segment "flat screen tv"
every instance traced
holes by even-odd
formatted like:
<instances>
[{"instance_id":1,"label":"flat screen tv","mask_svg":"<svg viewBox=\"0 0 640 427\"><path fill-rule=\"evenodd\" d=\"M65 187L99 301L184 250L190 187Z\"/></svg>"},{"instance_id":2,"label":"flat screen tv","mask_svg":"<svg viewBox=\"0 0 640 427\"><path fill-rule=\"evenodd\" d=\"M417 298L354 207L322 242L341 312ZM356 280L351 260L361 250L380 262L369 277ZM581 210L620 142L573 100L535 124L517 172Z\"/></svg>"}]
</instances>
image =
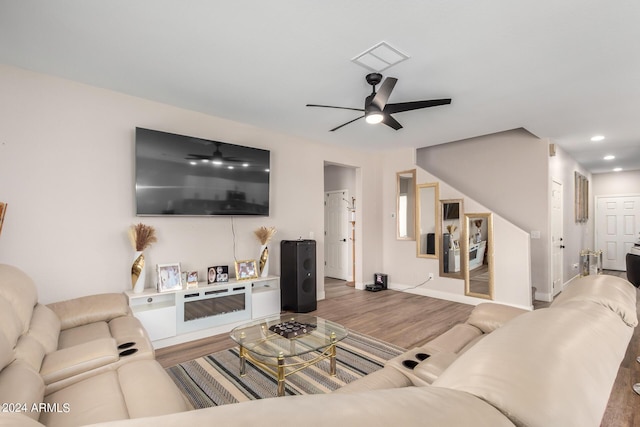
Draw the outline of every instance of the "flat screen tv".
<instances>
[{"instance_id":1,"label":"flat screen tv","mask_svg":"<svg viewBox=\"0 0 640 427\"><path fill-rule=\"evenodd\" d=\"M222 215L241 216L251 215L258 216L269 216L270 151L266 150L141 128L136 128L135 139L135 181L136 215L141 216L175 215L192 216L218 216Z\"/></svg>"},{"instance_id":2,"label":"flat screen tv","mask_svg":"<svg viewBox=\"0 0 640 427\"><path fill-rule=\"evenodd\" d=\"M460 214L459 210L460 206L459 203L455 202L456 203L445 203L444 206L444 220L453 220L458 219L460 218Z\"/></svg>"}]
</instances>

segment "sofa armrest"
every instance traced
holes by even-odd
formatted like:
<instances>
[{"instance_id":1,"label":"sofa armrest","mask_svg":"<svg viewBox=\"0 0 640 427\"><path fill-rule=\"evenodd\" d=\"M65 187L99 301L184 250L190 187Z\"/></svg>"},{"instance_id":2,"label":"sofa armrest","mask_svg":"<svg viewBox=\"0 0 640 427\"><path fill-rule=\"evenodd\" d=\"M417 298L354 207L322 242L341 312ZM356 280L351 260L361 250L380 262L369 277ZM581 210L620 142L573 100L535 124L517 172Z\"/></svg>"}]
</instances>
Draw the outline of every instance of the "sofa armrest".
<instances>
[{"instance_id":1,"label":"sofa armrest","mask_svg":"<svg viewBox=\"0 0 640 427\"><path fill-rule=\"evenodd\" d=\"M119 357L118 351L115 339L111 338L103 338L55 351L46 355L44 359L40 372L45 384L51 384L118 361Z\"/></svg>"},{"instance_id":2,"label":"sofa armrest","mask_svg":"<svg viewBox=\"0 0 640 427\"><path fill-rule=\"evenodd\" d=\"M109 321L118 317L129 315L130 312L125 295L117 293L92 295L49 304L48 307L54 311L59 318L61 323L61 330L79 326L100 321Z\"/></svg>"},{"instance_id":3,"label":"sofa armrest","mask_svg":"<svg viewBox=\"0 0 640 427\"><path fill-rule=\"evenodd\" d=\"M494 303L481 303L474 308L469 317L466 323L474 326L481 330L484 333L490 333L504 325L508 321L529 311L520 308Z\"/></svg>"}]
</instances>

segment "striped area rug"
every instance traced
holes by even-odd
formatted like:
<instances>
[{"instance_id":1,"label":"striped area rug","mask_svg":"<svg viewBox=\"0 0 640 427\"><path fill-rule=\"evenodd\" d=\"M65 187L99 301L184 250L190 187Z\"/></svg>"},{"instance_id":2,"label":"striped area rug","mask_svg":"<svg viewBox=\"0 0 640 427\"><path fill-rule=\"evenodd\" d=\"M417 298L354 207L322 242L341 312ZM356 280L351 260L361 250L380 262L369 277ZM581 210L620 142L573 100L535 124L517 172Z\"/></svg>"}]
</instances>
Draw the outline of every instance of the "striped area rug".
<instances>
[{"instance_id":1,"label":"striped area rug","mask_svg":"<svg viewBox=\"0 0 640 427\"><path fill-rule=\"evenodd\" d=\"M248 361L246 365L246 375L241 378L239 374L239 349L236 347L167 368L168 373L195 409L277 396L277 379L272 375L265 372ZM382 368L386 361L403 353L405 349L350 330L348 336L337 345L336 377L329 375L329 360L324 360L287 377L285 391L285 395L315 394L328 393L365 375ZM313 354L302 355L298 360L308 360ZM297 360L291 357L287 362Z\"/></svg>"}]
</instances>

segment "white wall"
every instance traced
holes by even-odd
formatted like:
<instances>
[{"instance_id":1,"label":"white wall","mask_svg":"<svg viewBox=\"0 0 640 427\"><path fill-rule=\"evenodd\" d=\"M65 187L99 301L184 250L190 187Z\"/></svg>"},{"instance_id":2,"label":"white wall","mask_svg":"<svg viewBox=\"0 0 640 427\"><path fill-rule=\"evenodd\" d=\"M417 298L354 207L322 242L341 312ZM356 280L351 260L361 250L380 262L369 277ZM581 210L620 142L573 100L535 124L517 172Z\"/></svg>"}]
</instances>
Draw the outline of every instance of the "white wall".
<instances>
[{"instance_id":1,"label":"white wall","mask_svg":"<svg viewBox=\"0 0 640 427\"><path fill-rule=\"evenodd\" d=\"M592 176L593 188L593 196L617 195L630 194L640 194L640 170L628 171L599 174L595 174Z\"/></svg>"},{"instance_id":2,"label":"white wall","mask_svg":"<svg viewBox=\"0 0 640 427\"><path fill-rule=\"evenodd\" d=\"M358 255L357 280L371 276L382 264L379 204L381 155L322 145L238 123L69 81L0 65L0 114L2 121L0 140L0 200L9 203L0 241L0 262L12 264L26 271L36 282L43 303L100 292L119 292L130 288L130 265L133 252L126 235L129 226L140 221L156 227L159 241L146 251L148 264L180 262L186 270L197 270L203 277L207 266L225 264L233 266L234 256L239 260L257 258L259 245L253 231L261 226L275 226L278 230L273 243L278 249L271 252L271 273L279 274L279 241L285 239L308 238L312 232L318 242L318 253L323 254L323 202L325 161L356 166L356 196L360 207L357 218L360 228L356 237ZM134 130L136 126L267 149L271 149L272 179L270 200L271 214L268 218L208 218L134 217ZM321 261L318 266L319 297L323 296L322 278L324 271ZM151 273L148 277L148 286L153 286Z\"/></svg>"},{"instance_id":3,"label":"white wall","mask_svg":"<svg viewBox=\"0 0 640 427\"><path fill-rule=\"evenodd\" d=\"M540 231L540 239L531 239L531 249L532 285L539 289L549 286L549 258L548 211L549 201L547 188L545 184L548 178L548 142L533 135L525 129L521 128L419 149L417 153L417 164L464 193L472 195L476 200L527 232Z\"/></svg>"},{"instance_id":4,"label":"white wall","mask_svg":"<svg viewBox=\"0 0 640 427\"><path fill-rule=\"evenodd\" d=\"M438 259L417 258L416 253L416 241L397 240L395 211L396 207L396 172L415 169L417 174L417 184L439 182L440 199L464 199L464 213L480 213L492 211L415 164L415 149L405 149L385 153L384 157L382 205L383 219L382 226L384 263L380 272L386 273L392 288L439 298L471 304L477 304L487 300L464 296L464 280L439 276L439 263ZM524 308L531 308L531 275L529 234L494 212L494 273L494 301ZM434 279L421 286L416 287L427 280L429 273L434 273Z\"/></svg>"}]
</instances>

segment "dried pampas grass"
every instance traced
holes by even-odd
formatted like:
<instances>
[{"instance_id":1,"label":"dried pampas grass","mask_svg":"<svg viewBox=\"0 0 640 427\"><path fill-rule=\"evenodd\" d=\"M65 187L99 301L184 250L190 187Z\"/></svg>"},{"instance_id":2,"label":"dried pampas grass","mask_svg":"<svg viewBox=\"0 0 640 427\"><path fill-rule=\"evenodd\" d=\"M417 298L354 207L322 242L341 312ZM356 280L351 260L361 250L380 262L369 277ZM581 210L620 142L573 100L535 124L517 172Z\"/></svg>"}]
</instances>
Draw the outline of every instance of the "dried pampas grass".
<instances>
[{"instance_id":1,"label":"dried pampas grass","mask_svg":"<svg viewBox=\"0 0 640 427\"><path fill-rule=\"evenodd\" d=\"M276 232L276 228L274 227L265 227L263 226L256 230L255 229L255 234L258 239L262 245L266 245L271 239Z\"/></svg>"},{"instance_id":2,"label":"dried pampas grass","mask_svg":"<svg viewBox=\"0 0 640 427\"><path fill-rule=\"evenodd\" d=\"M155 233L155 229L151 226L140 223L130 227L129 232L129 237L133 248L137 251L142 251L149 247L153 243L157 242L157 238Z\"/></svg>"}]
</instances>

